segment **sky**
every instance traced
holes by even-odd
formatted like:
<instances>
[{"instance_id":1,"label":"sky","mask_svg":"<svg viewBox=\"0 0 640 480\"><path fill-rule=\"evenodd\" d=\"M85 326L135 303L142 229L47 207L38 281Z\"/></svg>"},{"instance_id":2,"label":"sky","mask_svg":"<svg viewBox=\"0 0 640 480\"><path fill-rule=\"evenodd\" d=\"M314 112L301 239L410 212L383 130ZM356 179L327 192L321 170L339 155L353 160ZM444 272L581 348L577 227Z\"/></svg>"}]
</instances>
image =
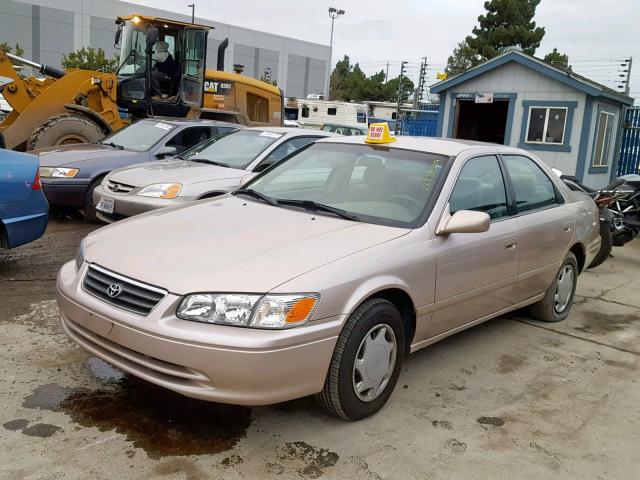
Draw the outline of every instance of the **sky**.
<instances>
[{"instance_id":1,"label":"sky","mask_svg":"<svg viewBox=\"0 0 640 480\"><path fill-rule=\"evenodd\" d=\"M333 63L346 54L368 74L385 69L388 60L390 79L398 75L401 60L408 61L409 74L414 80L418 77L420 59L426 56L429 65L428 84L435 83L435 73L443 70L447 59L453 49L477 24L477 19L484 11L484 0L274 0L267 2L252 0L235 0L228 2L196 0L196 16L212 20L323 44L329 44L331 22L328 15L329 6L344 10L346 14L335 21ZM536 56L542 57L555 47L567 54L574 71L613 88L622 68L618 60L633 57L635 62L631 74L631 95L640 98L640 43L637 32L640 28L640 0L542 0L537 10L535 20L538 26L545 27L546 33ZM175 0L131 0L140 4L186 14L192 13L187 6L193 0L184 0L184 6Z\"/></svg>"}]
</instances>

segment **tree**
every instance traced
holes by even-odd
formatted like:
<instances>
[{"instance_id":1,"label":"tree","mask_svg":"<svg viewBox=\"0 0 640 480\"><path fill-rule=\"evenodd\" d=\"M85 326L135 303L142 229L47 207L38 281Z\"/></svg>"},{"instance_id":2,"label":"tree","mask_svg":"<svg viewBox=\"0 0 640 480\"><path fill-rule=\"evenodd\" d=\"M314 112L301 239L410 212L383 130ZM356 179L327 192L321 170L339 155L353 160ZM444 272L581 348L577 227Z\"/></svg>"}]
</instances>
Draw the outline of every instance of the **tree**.
<instances>
[{"instance_id":1,"label":"tree","mask_svg":"<svg viewBox=\"0 0 640 480\"><path fill-rule=\"evenodd\" d=\"M400 78L396 76L396 78L389 80L385 86L384 84L384 101L388 101L395 102L397 101ZM402 84L401 101L406 102L412 94L413 95L415 86L412 80L406 77L403 77Z\"/></svg>"},{"instance_id":2,"label":"tree","mask_svg":"<svg viewBox=\"0 0 640 480\"><path fill-rule=\"evenodd\" d=\"M1 42L0 45L0 50L2 50L6 53L12 53L14 49L13 47L8 44L8 42ZM15 46L15 55L22 57L25 53L23 47L22 49L18 43L16 43Z\"/></svg>"},{"instance_id":3,"label":"tree","mask_svg":"<svg viewBox=\"0 0 640 480\"><path fill-rule=\"evenodd\" d=\"M571 70L568 61L568 55L560 53L557 48L553 48L552 52L549 53L542 59L546 62L556 67Z\"/></svg>"},{"instance_id":4,"label":"tree","mask_svg":"<svg viewBox=\"0 0 640 480\"><path fill-rule=\"evenodd\" d=\"M445 72L450 76L459 74L480 63L480 58L476 51L470 47L466 40L458 43L458 46L453 51L452 55L448 58Z\"/></svg>"},{"instance_id":5,"label":"tree","mask_svg":"<svg viewBox=\"0 0 640 480\"><path fill-rule=\"evenodd\" d=\"M118 65L118 58L108 59L106 56L104 51L100 48L96 49L89 47L87 48L83 47L76 52L72 52L67 55L63 55L61 62L63 68L68 69L72 68L90 70L111 71L115 71Z\"/></svg>"},{"instance_id":6,"label":"tree","mask_svg":"<svg viewBox=\"0 0 640 480\"><path fill-rule=\"evenodd\" d=\"M489 0L484 3L484 7L487 12L478 18L479 26L473 28L473 36L467 37L466 41L471 49L481 56L483 61L498 56L505 47L519 46L525 54L534 55L544 36L546 30L542 27L537 27L533 19L535 12L540 0Z\"/></svg>"}]
</instances>

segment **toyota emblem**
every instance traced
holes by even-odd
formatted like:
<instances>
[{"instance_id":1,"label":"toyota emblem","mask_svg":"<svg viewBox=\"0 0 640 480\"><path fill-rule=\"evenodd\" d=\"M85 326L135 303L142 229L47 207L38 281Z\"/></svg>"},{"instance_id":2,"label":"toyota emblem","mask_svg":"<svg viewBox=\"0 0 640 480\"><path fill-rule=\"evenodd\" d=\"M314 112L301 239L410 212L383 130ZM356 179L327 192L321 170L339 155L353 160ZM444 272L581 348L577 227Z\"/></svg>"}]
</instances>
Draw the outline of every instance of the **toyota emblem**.
<instances>
[{"instance_id":1,"label":"toyota emblem","mask_svg":"<svg viewBox=\"0 0 640 480\"><path fill-rule=\"evenodd\" d=\"M122 291L122 287L118 284L115 284L115 283L110 285L107 289L107 295L112 298L114 298L120 295Z\"/></svg>"}]
</instances>

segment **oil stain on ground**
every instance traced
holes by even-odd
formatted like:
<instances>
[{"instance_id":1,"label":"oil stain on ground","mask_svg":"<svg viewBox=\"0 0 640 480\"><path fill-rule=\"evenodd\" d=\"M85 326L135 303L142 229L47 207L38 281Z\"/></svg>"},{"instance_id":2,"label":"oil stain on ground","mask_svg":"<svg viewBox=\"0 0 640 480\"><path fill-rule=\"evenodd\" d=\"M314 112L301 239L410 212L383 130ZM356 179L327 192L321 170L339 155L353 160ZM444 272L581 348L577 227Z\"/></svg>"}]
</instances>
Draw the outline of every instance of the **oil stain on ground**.
<instances>
[{"instance_id":1,"label":"oil stain on ground","mask_svg":"<svg viewBox=\"0 0 640 480\"><path fill-rule=\"evenodd\" d=\"M296 471L297 475L302 478L308 478L313 479L321 477L327 468L335 466L339 459L339 455L336 453L327 449L315 447L304 442L298 441L286 443L282 448L280 452L277 456L277 462L269 463L265 464L265 469L268 474L281 475L290 468Z\"/></svg>"},{"instance_id":2,"label":"oil stain on ground","mask_svg":"<svg viewBox=\"0 0 640 480\"><path fill-rule=\"evenodd\" d=\"M575 330L589 334L606 334L623 330L632 325L632 323L640 320L640 316L636 313L624 314L611 314L592 311L585 311L586 322L583 326L574 327Z\"/></svg>"},{"instance_id":3,"label":"oil stain on ground","mask_svg":"<svg viewBox=\"0 0 640 480\"><path fill-rule=\"evenodd\" d=\"M505 420L499 417L481 417L477 419L477 422L483 425L493 426L496 427L502 426L505 424Z\"/></svg>"},{"instance_id":4,"label":"oil stain on ground","mask_svg":"<svg viewBox=\"0 0 640 480\"><path fill-rule=\"evenodd\" d=\"M503 354L498 360L497 364L497 368L498 372L502 374L511 373L517 370L526 365L525 359L522 357L518 357L506 354Z\"/></svg>"},{"instance_id":5,"label":"oil stain on ground","mask_svg":"<svg viewBox=\"0 0 640 480\"><path fill-rule=\"evenodd\" d=\"M103 432L113 430L123 435L136 447L144 449L150 458L158 458L163 456L211 454L230 450L244 437L251 422L251 409L244 407L225 405L191 399L125 374L120 380L100 389L72 389L53 384L44 385L35 389L33 393L24 399L23 407L65 412L75 422L84 427L96 427Z\"/></svg>"}]
</instances>

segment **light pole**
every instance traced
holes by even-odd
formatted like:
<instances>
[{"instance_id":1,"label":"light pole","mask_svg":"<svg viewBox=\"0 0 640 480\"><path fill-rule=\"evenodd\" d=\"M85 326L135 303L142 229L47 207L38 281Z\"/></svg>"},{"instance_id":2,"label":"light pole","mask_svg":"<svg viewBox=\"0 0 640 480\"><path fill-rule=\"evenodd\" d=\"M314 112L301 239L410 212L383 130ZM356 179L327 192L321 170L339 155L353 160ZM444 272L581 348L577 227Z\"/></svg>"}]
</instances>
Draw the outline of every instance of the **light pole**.
<instances>
[{"instance_id":1,"label":"light pole","mask_svg":"<svg viewBox=\"0 0 640 480\"><path fill-rule=\"evenodd\" d=\"M345 10L340 10L333 7L328 8L329 17L331 18L331 24L330 47L330 59L327 71L325 87L325 100L330 100L330 80L332 61L333 47L333 43L334 23L336 19L345 14Z\"/></svg>"},{"instance_id":2,"label":"light pole","mask_svg":"<svg viewBox=\"0 0 640 480\"><path fill-rule=\"evenodd\" d=\"M192 10L192 24L196 23L195 22L195 3L191 4L189 4L188 7L190 7Z\"/></svg>"}]
</instances>

